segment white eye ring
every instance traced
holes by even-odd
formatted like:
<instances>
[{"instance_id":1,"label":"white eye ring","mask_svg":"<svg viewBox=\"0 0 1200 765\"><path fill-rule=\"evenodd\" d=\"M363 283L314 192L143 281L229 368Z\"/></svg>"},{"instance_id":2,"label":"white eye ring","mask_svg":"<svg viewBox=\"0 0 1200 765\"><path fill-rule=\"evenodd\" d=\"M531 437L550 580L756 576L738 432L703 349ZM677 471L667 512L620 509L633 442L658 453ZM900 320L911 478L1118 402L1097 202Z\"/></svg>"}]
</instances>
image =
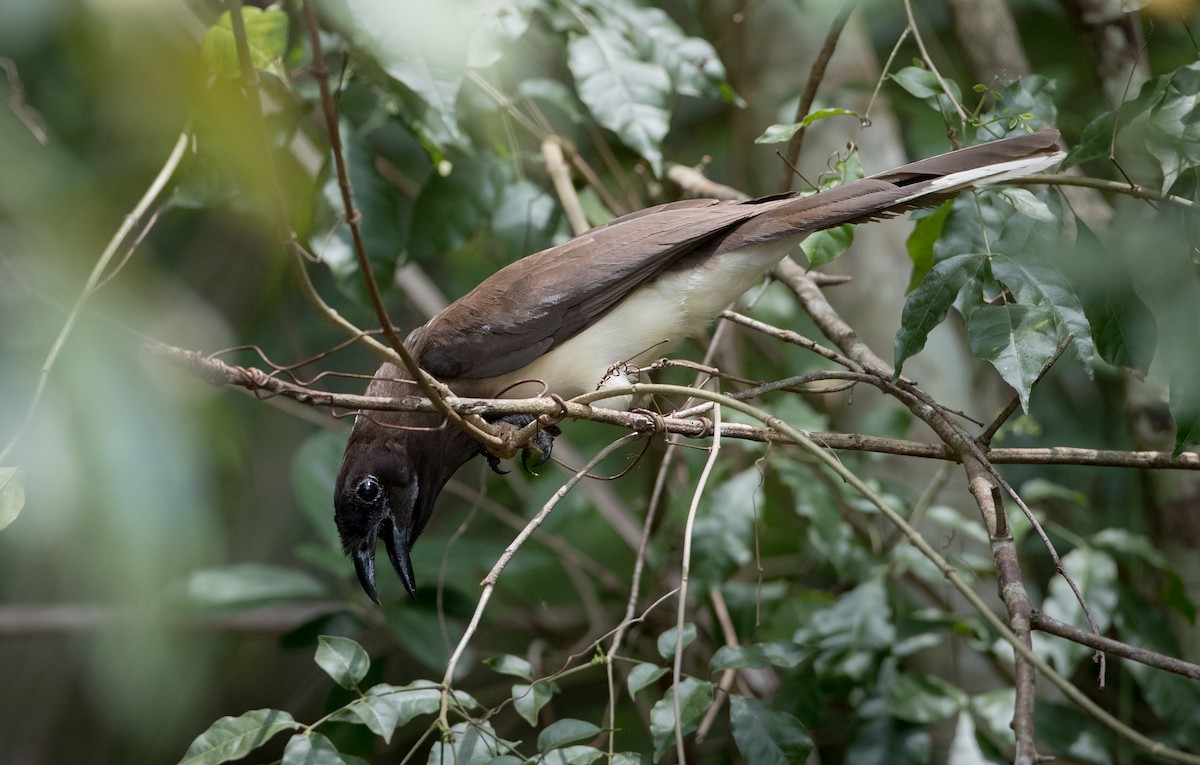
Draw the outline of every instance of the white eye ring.
<instances>
[{"instance_id":1,"label":"white eye ring","mask_svg":"<svg viewBox=\"0 0 1200 765\"><path fill-rule=\"evenodd\" d=\"M361 479L355 487L355 495L361 501L368 504L374 504L380 499L383 493L383 489L379 481L373 475L368 475Z\"/></svg>"}]
</instances>

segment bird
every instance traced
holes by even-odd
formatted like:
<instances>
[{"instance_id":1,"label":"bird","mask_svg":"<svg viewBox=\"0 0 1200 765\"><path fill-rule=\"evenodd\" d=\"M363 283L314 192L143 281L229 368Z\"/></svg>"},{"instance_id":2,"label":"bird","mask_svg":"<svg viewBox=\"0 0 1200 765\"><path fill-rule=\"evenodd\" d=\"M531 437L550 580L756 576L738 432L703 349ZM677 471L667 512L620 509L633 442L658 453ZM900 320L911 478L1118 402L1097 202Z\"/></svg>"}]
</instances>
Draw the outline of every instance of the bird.
<instances>
[{"instance_id":1,"label":"bird","mask_svg":"<svg viewBox=\"0 0 1200 765\"><path fill-rule=\"evenodd\" d=\"M1015 178L1056 166L1063 159L1058 130L1045 129L956 150L809 195L787 193L745 201L694 199L671 202L628 214L504 267L410 333L403 342L420 367L463 397L528 397L544 390L567 398L598 389L619 391L638 381L637 365L667 352L671 346L701 331L811 233L849 223L860 223L939 204L969 186ZM363 591L378 604L374 556L379 540L409 596L417 593L410 552L432 515L438 494L458 469L483 450L471 436L433 412L376 412L357 414L335 483L334 517L343 550L352 560ZM385 361L366 388L367 396L396 397L422 393L401 369ZM626 410L633 397L616 395L604 405ZM515 425L528 424L528 415L502 418ZM549 453L549 438L543 435L542 452Z\"/></svg>"}]
</instances>

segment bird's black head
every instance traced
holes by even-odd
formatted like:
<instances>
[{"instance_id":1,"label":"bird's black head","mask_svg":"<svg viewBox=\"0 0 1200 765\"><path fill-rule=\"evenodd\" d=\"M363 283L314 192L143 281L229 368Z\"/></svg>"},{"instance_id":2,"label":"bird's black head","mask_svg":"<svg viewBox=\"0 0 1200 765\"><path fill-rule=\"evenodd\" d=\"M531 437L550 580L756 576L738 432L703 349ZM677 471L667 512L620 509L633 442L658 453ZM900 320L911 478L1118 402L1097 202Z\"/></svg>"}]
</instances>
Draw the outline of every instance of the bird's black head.
<instances>
[{"instance_id":1,"label":"bird's black head","mask_svg":"<svg viewBox=\"0 0 1200 765\"><path fill-rule=\"evenodd\" d=\"M375 553L377 541L382 538L390 561L410 595L415 595L415 582L410 557L411 548L427 519L433 502L422 496L422 481L408 451L394 443L361 443L351 438L337 480L334 500L335 519L343 549L353 560L360 584L373 601L379 602L375 582Z\"/></svg>"}]
</instances>

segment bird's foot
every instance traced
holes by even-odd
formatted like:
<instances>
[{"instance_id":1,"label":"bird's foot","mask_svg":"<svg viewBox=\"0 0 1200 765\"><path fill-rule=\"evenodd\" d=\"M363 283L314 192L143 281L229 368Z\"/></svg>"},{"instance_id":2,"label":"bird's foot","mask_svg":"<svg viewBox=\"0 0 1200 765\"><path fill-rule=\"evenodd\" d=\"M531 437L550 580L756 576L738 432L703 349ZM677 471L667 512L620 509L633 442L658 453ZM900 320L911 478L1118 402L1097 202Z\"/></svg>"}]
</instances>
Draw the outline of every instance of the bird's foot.
<instances>
[{"instance_id":1,"label":"bird's foot","mask_svg":"<svg viewBox=\"0 0 1200 765\"><path fill-rule=\"evenodd\" d=\"M548 425L537 430L526 444L521 449L521 463L523 468L532 475L537 475L533 470L549 460L553 449L553 439L562 432L555 425ZM531 423L537 418L533 415L523 414L510 414L492 418L487 416L487 421L493 424L507 426L508 436ZM481 446L480 450L494 473L503 474L509 472L499 469L501 459ZM539 459L531 465L529 459L532 452L537 452Z\"/></svg>"}]
</instances>

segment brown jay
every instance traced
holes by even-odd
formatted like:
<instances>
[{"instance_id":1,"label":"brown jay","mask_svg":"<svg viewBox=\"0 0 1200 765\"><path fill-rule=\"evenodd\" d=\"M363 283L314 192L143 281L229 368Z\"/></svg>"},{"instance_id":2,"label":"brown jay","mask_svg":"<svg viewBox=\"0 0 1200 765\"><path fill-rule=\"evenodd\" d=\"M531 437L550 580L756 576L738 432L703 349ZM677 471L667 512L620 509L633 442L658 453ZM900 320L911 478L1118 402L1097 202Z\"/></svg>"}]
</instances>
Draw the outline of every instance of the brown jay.
<instances>
[{"instance_id":1,"label":"brown jay","mask_svg":"<svg viewBox=\"0 0 1200 765\"><path fill-rule=\"evenodd\" d=\"M602 388L624 388L636 381L636 372L625 372L703 328L812 232L935 205L964 188L1045 170L1062 160L1057 131L1045 130L946 153L811 195L785 194L742 202L701 199L673 202L633 213L505 267L412 332L404 342L418 364L462 397L526 397L545 389L567 398ZM358 414L336 482L335 519L344 551L352 558L362 587L377 602L374 559L377 540L382 540L392 564L410 595L416 591L409 551L431 517L439 493L457 469L482 450L472 437L431 413L377 412ZM367 396L421 395L399 367L384 362L367 388ZM630 395L605 400L612 408L629 408Z\"/></svg>"}]
</instances>

